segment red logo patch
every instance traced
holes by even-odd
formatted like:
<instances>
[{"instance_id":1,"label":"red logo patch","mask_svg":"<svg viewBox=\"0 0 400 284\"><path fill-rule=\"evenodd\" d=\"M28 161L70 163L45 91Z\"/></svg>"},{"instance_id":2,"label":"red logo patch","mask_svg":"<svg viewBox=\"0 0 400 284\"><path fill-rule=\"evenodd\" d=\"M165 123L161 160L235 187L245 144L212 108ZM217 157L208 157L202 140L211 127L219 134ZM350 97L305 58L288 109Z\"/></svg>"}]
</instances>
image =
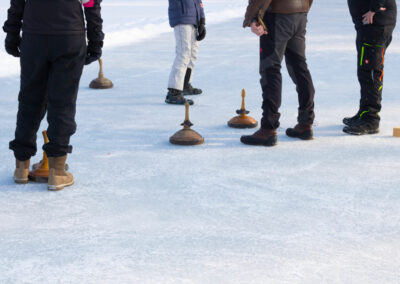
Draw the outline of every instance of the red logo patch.
<instances>
[{"instance_id":1,"label":"red logo patch","mask_svg":"<svg viewBox=\"0 0 400 284\"><path fill-rule=\"evenodd\" d=\"M94 0L83 0L82 3L85 8L90 8L94 7Z\"/></svg>"},{"instance_id":2,"label":"red logo patch","mask_svg":"<svg viewBox=\"0 0 400 284\"><path fill-rule=\"evenodd\" d=\"M204 7L203 3L201 3L200 6L202 9Z\"/></svg>"},{"instance_id":3,"label":"red logo patch","mask_svg":"<svg viewBox=\"0 0 400 284\"><path fill-rule=\"evenodd\" d=\"M365 61L365 64L369 64L369 60L367 58Z\"/></svg>"},{"instance_id":4,"label":"red logo patch","mask_svg":"<svg viewBox=\"0 0 400 284\"><path fill-rule=\"evenodd\" d=\"M264 52L263 51L262 47L261 49L260 47L260 53Z\"/></svg>"}]
</instances>

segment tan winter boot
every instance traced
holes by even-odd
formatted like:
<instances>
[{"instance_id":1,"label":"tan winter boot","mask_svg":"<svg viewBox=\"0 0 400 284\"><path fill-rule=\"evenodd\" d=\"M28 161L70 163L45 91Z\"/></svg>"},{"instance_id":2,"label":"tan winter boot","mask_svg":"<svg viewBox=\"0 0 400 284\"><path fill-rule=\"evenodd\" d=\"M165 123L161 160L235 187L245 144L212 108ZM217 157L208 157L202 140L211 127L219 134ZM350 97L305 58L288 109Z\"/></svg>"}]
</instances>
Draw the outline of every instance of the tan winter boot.
<instances>
[{"instance_id":1,"label":"tan winter boot","mask_svg":"<svg viewBox=\"0 0 400 284\"><path fill-rule=\"evenodd\" d=\"M28 183L29 168L30 164L30 160L22 161L16 159L16 168L14 174L14 179L15 183L20 184L24 184Z\"/></svg>"},{"instance_id":2,"label":"tan winter boot","mask_svg":"<svg viewBox=\"0 0 400 284\"><path fill-rule=\"evenodd\" d=\"M49 157L49 169L48 190L53 191L55 191L62 190L64 187L72 185L74 183L74 179L71 173L65 171L65 167L67 156L68 155L65 155L61 157Z\"/></svg>"}]
</instances>

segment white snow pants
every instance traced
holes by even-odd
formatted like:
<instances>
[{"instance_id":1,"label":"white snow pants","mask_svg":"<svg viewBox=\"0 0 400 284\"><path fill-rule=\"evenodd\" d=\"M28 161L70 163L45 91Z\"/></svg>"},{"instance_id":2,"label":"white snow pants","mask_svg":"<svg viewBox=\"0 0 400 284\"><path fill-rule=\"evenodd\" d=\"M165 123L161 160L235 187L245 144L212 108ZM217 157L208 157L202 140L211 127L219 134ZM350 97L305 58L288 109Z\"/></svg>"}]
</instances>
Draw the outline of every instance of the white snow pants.
<instances>
[{"instance_id":1,"label":"white snow pants","mask_svg":"<svg viewBox=\"0 0 400 284\"><path fill-rule=\"evenodd\" d=\"M194 70L194 65L197 58L198 51L197 30L193 25L178 25L174 27L175 38L176 40L176 55L175 59L170 75L169 79L168 88L171 88L179 90L183 90L185 77L187 68L192 69L192 78ZM191 82L191 77L188 81Z\"/></svg>"}]
</instances>

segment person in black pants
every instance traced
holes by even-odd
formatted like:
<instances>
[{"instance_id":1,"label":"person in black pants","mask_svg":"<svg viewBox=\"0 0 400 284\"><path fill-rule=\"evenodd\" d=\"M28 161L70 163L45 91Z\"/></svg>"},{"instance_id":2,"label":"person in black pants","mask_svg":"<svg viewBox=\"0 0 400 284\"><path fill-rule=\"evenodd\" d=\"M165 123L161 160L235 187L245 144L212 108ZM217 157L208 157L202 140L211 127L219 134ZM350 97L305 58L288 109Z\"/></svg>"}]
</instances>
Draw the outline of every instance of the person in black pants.
<instances>
[{"instance_id":1,"label":"person in black pants","mask_svg":"<svg viewBox=\"0 0 400 284\"><path fill-rule=\"evenodd\" d=\"M349 9L357 32L356 44L357 48L357 74L361 89L361 96L359 110L353 117L345 117L342 122L346 125L343 130L346 133L355 135L374 134L379 132L379 128L380 118L379 114L381 107L383 85L384 65L384 59L385 53L391 42L392 38L392 34L396 24L397 13L397 9L395 0L373 0L369 1L361 0L348 0Z\"/></svg>"},{"instance_id":2,"label":"person in black pants","mask_svg":"<svg viewBox=\"0 0 400 284\"><path fill-rule=\"evenodd\" d=\"M299 103L297 125L293 128L288 128L286 132L287 136L308 140L313 138L312 126L314 119L314 98L315 92L311 75L308 69L305 52L305 38L307 22L307 16L312 4L313 0L255 0L249 2L243 27L250 26L253 33L260 36L260 66L261 84L263 95L261 128L252 135L241 136L241 142L250 145L275 146L277 142L277 132L280 116L279 110L282 99L282 86L281 63L285 57L289 74L297 88Z\"/></svg>"},{"instance_id":3,"label":"person in black pants","mask_svg":"<svg viewBox=\"0 0 400 284\"><path fill-rule=\"evenodd\" d=\"M77 96L80 79L84 65L92 63L101 57L104 35L102 31L101 0L70 0L66 1L52 0L11 0L11 6L8 12L8 18L4 25L3 29L7 34L5 42L5 48L8 53L16 57L20 57L21 69L21 80L15 139L10 142L10 149L14 151L16 166L14 177L15 183L27 183L28 177L30 158L37 153L36 135L42 119L47 111L48 128L47 132L50 142L42 146L49 158L50 173L48 190L58 190L73 184L73 178L71 174L64 171L67 153L71 153L72 147L69 143L71 137L76 131L75 117ZM86 17L88 45L86 44L85 19ZM20 34L21 28L23 32L21 40Z\"/></svg>"}]
</instances>

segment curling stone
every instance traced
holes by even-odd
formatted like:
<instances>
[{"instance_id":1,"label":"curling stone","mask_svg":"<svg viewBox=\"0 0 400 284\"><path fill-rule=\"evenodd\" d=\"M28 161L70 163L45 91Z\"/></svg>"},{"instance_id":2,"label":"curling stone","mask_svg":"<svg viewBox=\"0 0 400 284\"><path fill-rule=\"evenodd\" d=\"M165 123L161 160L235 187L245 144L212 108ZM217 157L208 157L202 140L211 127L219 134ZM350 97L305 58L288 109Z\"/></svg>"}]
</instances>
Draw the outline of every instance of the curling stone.
<instances>
[{"instance_id":1,"label":"curling stone","mask_svg":"<svg viewBox=\"0 0 400 284\"><path fill-rule=\"evenodd\" d=\"M183 129L177 132L172 136L170 138L170 143L177 145L189 146L202 144L204 143L204 139L200 134L195 131L191 129L192 124L189 119L189 104L190 103L186 102L185 109L186 109L185 114L185 121L181 124L183 127Z\"/></svg>"},{"instance_id":2,"label":"curling stone","mask_svg":"<svg viewBox=\"0 0 400 284\"><path fill-rule=\"evenodd\" d=\"M395 127L393 130L393 136L396 137L400 137L400 127Z\"/></svg>"},{"instance_id":3,"label":"curling stone","mask_svg":"<svg viewBox=\"0 0 400 284\"><path fill-rule=\"evenodd\" d=\"M247 115L250 112L245 109L245 99L246 93L244 89L242 91L242 104L241 109L235 112L239 115L235 117L234 117L228 122L228 126L234 128L253 128L257 127L258 123L255 119Z\"/></svg>"},{"instance_id":4,"label":"curling stone","mask_svg":"<svg viewBox=\"0 0 400 284\"><path fill-rule=\"evenodd\" d=\"M45 152L43 152L43 157L41 161L32 165L32 171L30 171L28 178L32 181L42 183L46 183L48 182L49 172L49 165L48 158ZM42 132L45 144L49 142L46 131ZM65 169L67 172L68 168L68 164L65 165Z\"/></svg>"},{"instance_id":5,"label":"curling stone","mask_svg":"<svg viewBox=\"0 0 400 284\"><path fill-rule=\"evenodd\" d=\"M94 80L91 82L89 87L93 89L108 89L113 88L113 83L108 79L104 77L103 68L103 64L102 59L99 59L100 70L99 73L98 78Z\"/></svg>"}]
</instances>

